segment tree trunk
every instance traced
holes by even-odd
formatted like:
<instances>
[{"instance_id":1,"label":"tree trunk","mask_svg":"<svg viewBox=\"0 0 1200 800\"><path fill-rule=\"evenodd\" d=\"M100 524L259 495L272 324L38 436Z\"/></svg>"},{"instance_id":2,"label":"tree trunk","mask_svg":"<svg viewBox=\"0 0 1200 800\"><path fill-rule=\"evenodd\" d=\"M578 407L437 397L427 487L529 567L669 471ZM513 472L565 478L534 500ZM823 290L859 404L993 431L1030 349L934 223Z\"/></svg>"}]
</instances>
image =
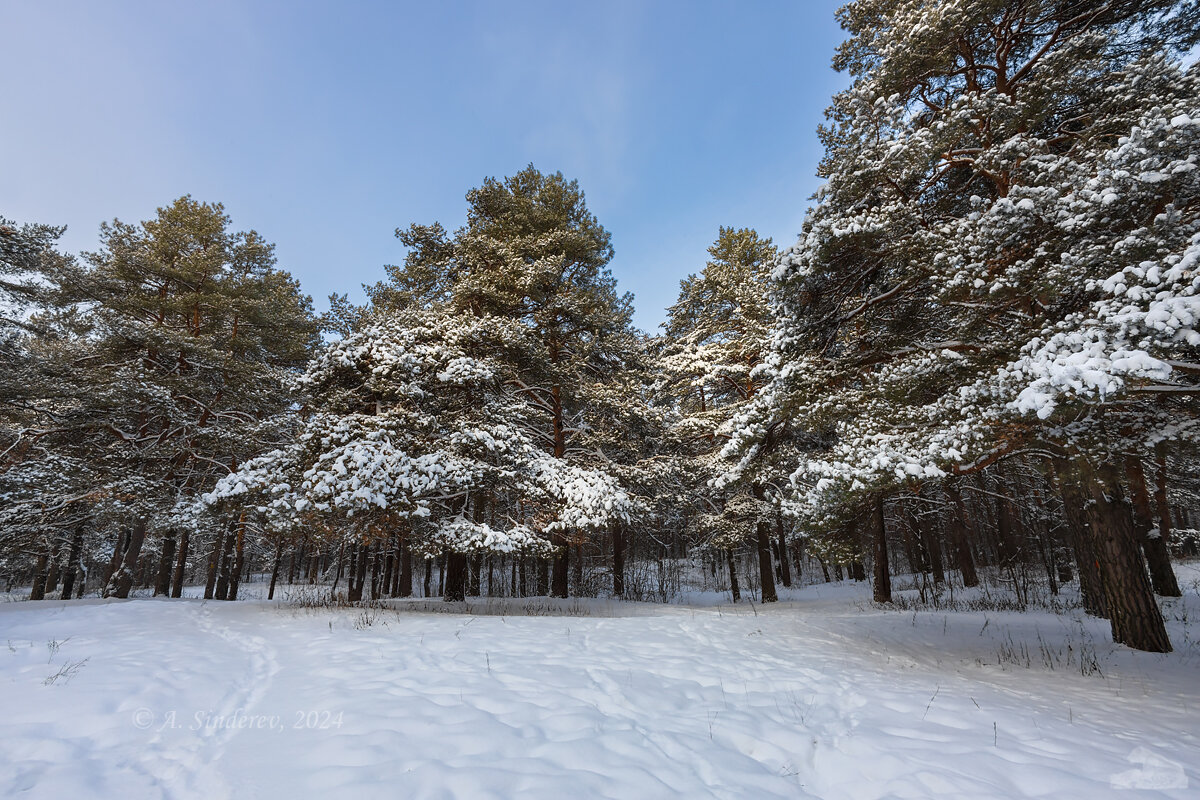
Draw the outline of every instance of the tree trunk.
<instances>
[{"instance_id":1,"label":"tree trunk","mask_svg":"<svg viewBox=\"0 0 1200 800\"><path fill-rule=\"evenodd\" d=\"M180 598L182 594L190 542L190 531L185 527L181 534L172 582L171 593L171 598Z\"/></svg>"},{"instance_id":2,"label":"tree trunk","mask_svg":"<svg viewBox=\"0 0 1200 800\"><path fill-rule=\"evenodd\" d=\"M176 545L176 539L174 531L169 531L163 540L156 585L154 591L154 596L163 595L169 596L170 590L171 569L173 565Z\"/></svg>"},{"instance_id":3,"label":"tree trunk","mask_svg":"<svg viewBox=\"0 0 1200 800\"><path fill-rule=\"evenodd\" d=\"M282 541L277 544L277 547L270 580L268 595L268 600L273 600L278 576L279 575L282 559L283 545Z\"/></svg>"},{"instance_id":4,"label":"tree trunk","mask_svg":"<svg viewBox=\"0 0 1200 800\"><path fill-rule=\"evenodd\" d=\"M467 558L466 554L458 552L448 552L445 559L445 576L443 598L445 602L457 602L464 601L466 596L466 586Z\"/></svg>"},{"instance_id":5,"label":"tree trunk","mask_svg":"<svg viewBox=\"0 0 1200 800\"><path fill-rule=\"evenodd\" d=\"M222 550L218 571L218 576L215 594L215 598L219 600L225 600L229 597L230 575L233 564L234 548L237 537L235 531L231 529L226 535Z\"/></svg>"},{"instance_id":6,"label":"tree trunk","mask_svg":"<svg viewBox=\"0 0 1200 800\"><path fill-rule=\"evenodd\" d=\"M1115 468L1110 464L1104 464L1096 473L1086 472L1093 501L1088 510L1093 548L1098 557L1101 578L1107 602L1114 641L1126 644L1132 648L1152 652L1171 652L1171 646L1160 610L1155 599L1133 529L1131 509L1123 497Z\"/></svg>"},{"instance_id":7,"label":"tree trunk","mask_svg":"<svg viewBox=\"0 0 1200 800\"><path fill-rule=\"evenodd\" d=\"M1086 612L1106 619L1109 615L1105 590L1102 583L1097 555L1093 547L1093 540L1088 518L1086 496L1076 476L1072 474L1066 460L1054 459L1053 465L1064 507L1068 538L1074 551L1079 574L1081 601Z\"/></svg>"},{"instance_id":8,"label":"tree trunk","mask_svg":"<svg viewBox=\"0 0 1200 800\"><path fill-rule=\"evenodd\" d=\"M536 575L536 594L539 596L548 596L550 589L550 569L551 565L550 561L545 558L538 558L535 563Z\"/></svg>"},{"instance_id":9,"label":"tree trunk","mask_svg":"<svg viewBox=\"0 0 1200 800\"><path fill-rule=\"evenodd\" d=\"M483 556L480 552L470 556L470 569L468 574L467 593L470 596L477 597L481 595L482 572Z\"/></svg>"},{"instance_id":10,"label":"tree trunk","mask_svg":"<svg viewBox=\"0 0 1200 800\"><path fill-rule=\"evenodd\" d=\"M45 552L41 552L38 557L29 600L41 600L45 599L45 590L48 574L49 555Z\"/></svg>"},{"instance_id":11,"label":"tree trunk","mask_svg":"<svg viewBox=\"0 0 1200 800\"><path fill-rule=\"evenodd\" d=\"M427 598L431 596L432 563L433 559L427 556L424 559L424 565L423 596Z\"/></svg>"},{"instance_id":12,"label":"tree trunk","mask_svg":"<svg viewBox=\"0 0 1200 800\"><path fill-rule=\"evenodd\" d=\"M624 596L625 590L625 545L622 524L618 522L613 525L612 532L613 580L613 596Z\"/></svg>"},{"instance_id":13,"label":"tree trunk","mask_svg":"<svg viewBox=\"0 0 1200 800\"><path fill-rule=\"evenodd\" d=\"M760 517L756 524L756 544L760 574L761 590L761 602L765 603L778 601L775 584L771 550L771 526L769 521ZM761 502L765 502L765 492L762 486L756 484L751 487L754 497Z\"/></svg>"},{"instance_id":14,"label":"tree trunk","mask_svg":"<svg viewBox=\"0 0 1200 800\"><path fill-rule=\"evenodd\" d=\"M856 582L861 582L866 580L865 567L862 561L856 559L851 562L850 569L851 578Z\"/></svg>"},{"instance_id":15,"label":"tree trunk","mask_svg":"<svg viewBox=\"0 0 1200 800\"><path fill-rule=\"evenodd\" d=\"M105 596L114 596L121 599L127 598L132 588L134 575L145 538L147 526L147 521L140 517L134 520L122 565L110 580L105 592Z\"/></svg>"},{"instance_id":16,"label":"tree trunk","mask_svg":"<svg viewBox=\"0 0 1200 800\"><path fill-rule=\"evenodd\" d=\"M408 542L407 533L402 535L400 545L401 549L400 558L400 581L398 594L402 597L411 597L413 593L412 577L412 553Z\"/></svg>"},{"instance_id":17,"label":"tree trunk","mask_svg":"<svg viewBox=\"0 0 1200 800\"><path fill-rule=\"evenodd\" d=\"M979 582L974 560L970 549L970 545L965 518L965 510L962 499L957 487L948 482L943 485L943 491L951 503L951 511L949 516L950 536L954 551L956 562L965 588L977 586Z\"/></svg>"},{"instance_id":18,"label":"tree trunk","mask_svg":"<svg viewBox=\"0 0 1200 800\"><path fill-rule=\"evenodd\" d=\"M732 549L727 549L726 552L729 575L732 600L735 603L740 601L741 597L736 570L736 565L734 555Z\"/></svg>"},{"instance_id":19,"label":"tree trunk","mask_svg":"<svg viewBox=\"0 0 1200 800\"><path fill-rule=\"evenodd\" d=\"M553 566L550 596L561 598L568 598L569 546L565 536L557 532L552 538L556 548L553 560Z\"/></svg>"},{"instance_id":20,"label":"tree trunk","mask_svg":"<svg viewBox=\"0 0 1200 800\"><path fill-rule=\"evenodd\" d=\"M215 539L208 560L204 599L213 599L215 595L215 587L217 579L217 575L221 553L224 548L224 542L227 537L227 533L222 526Z\"/></svg>"},{"instance_id":21,"label":"tree trunk","mask_svg":"<svg viewBox=\"0 0 1200 800\"><path fill-rule=\"evenodd\" d=\"M892 601L884 508L884 497L880 494L875 500L872 515L872 526L874 530L874 585L873 600L878 603L888 603Z\"/></svg>"},{"instance_id":22,"label":"tree trunk","mask_svg":"<svg viewBox=\"0 0 1200 800\"><path fill-rule=\"evenodd\" d=\"M784 587L792 587L792 578L791 567L788 557L788 549L786 541L786 529L783 518L782 513L777 511L777 532L778 534L777 543L780 565L780 576L781 582Z\"/></svg>"},{"instance_id":23,"label":"tree trunk","mask_svg":"<svg viewBox=\"0 0 1200 800\"><path fill-rule=\"evenodd\" d=\"M71 598L75 583L78 568L77 565L81 558L84 533L87 522L83 521L75 526L69 551L64 577L61 598L65 600Z\"/></svg>"},{"instance_id":24,"label":"tree trunk","mask_svg":"<svg viewBox=\"0 0 1200 800\"><path fill-rule=\"evenodd\" d=\"M1129 483L1136 537L1141 544L1149 569L1152 585L1156 595L1168 597L1180 597L1181 593L1171 563L1166 541L1160 530L1155 529L1151 502L1141 461L1133 456L1128 456L1125 461L1127 479Z\"/></svg>"}]
</instances>

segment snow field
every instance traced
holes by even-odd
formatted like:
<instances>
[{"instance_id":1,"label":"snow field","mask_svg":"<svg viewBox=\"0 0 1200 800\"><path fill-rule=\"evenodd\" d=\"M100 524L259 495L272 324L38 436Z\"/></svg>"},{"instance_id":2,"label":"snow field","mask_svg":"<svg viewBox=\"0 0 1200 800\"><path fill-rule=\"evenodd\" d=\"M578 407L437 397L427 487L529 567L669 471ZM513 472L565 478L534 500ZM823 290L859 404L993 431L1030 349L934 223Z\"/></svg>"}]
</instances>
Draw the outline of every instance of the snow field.
<instances>
[{"instance_id":1,"label":"snow field","mask_svg":"<svg viewBox=\"0 0 1200 800\"><path fill-rule=\"evenodd\" d=\"M675 606L569 600L568 616L503 616L501 601L486 602L488 615L423 613L423 600L389 609L297 609L277 603L181 600L0 603L0 700L7 713L0 734L0 797L271 798L338 797L489 798L534 797L622 798L1190 797L1200 781L1199 655L1185 620L1200 611L1196 590L1168 611L1178 652L1165 656L1133 652L1107 643L1104 621L1038 613L879 611L866 602L862 587L845 584L801 589L776 606ZM1039 641L1062 653L1085 650L1098 667L1087 674L1065 656L1047 666L1038 656ZM1027 669L1014 654L1022 643L1033 656Z\"/></svg>"}]
</instances>

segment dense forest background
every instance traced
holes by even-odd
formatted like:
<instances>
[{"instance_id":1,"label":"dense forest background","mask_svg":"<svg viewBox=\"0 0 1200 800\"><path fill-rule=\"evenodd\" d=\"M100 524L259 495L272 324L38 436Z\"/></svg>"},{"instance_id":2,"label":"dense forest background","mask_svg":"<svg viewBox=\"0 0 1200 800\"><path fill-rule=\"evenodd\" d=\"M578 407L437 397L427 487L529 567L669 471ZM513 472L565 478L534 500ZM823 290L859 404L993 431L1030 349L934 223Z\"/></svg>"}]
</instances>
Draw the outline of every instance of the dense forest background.
<instances>
[{"instance_id":1,"label":"dense forest background","mask_svg":"<svg viewBox=\"0 0 1200 800\"><path fill-rule=\"evenodd\" d=\"M924 603L982 583L1003 589L1017 606L1047 602L1074 581L1087 612L1110 619L1115 640L1146 651L1171 650L1156 596L1179 596L1171 559L1197 555L1200 340L1200 77L1193 54L1200 38L1200 3L1159 0L1100 2L858 0L839 12L847 37L834 62L854 80L829 108L819 190L797 241L783 251L750 228L720 228L706 263L684 281L661 333L639 332L608 268L613 245L576 182L532 167L468 191L466 225L414 224L395 231L408 256L368 289L364 306L336 296L321 316L256 232L235 232L221 205L182 196L144 222L104 224L98 251L74 256L59 251L60 227L0 218L0 352L0 574L9 586L32 585L31 597L128 596L138 588L176 597L200 583L206 598L235 599L249 576L316 585L350 602L389 596L596 595L668 600L688 582L773 602L779 584L842 576L871 581L877 603L892 603L892 574L911 576Z\"/></svg>"}]
</instances>

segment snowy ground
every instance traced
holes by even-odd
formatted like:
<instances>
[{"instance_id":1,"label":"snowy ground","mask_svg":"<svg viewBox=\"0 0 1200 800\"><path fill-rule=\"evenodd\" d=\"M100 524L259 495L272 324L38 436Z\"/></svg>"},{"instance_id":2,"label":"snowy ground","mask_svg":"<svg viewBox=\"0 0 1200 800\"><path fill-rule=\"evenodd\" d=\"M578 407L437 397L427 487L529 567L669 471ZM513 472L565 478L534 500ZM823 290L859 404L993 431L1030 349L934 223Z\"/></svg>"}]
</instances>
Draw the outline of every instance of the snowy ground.
<instances>
[{"instance_id":1,"label":"snowy ground","mask_svg":"<svg viewBox=\"0 0 1200 800\"><path fill-rule=\"evenodd\" d=\"M396 798L644 798L1193 797L1200 782L1200 656L1188 618L1200 615L1200 571L1183 569L1187 598L1167 604L1176 653L1166 656L1137 653L1107 643L1106 622L1043 613L880 611L867 603L866 587L847 584L808 587L773 607L714 605L655 605L593 601L479 601L473 614L427 613L424 600L389 610L299 609L280 603L151 600L0 603L0 708L0 798Z\"/></svg>"}]
</instances>

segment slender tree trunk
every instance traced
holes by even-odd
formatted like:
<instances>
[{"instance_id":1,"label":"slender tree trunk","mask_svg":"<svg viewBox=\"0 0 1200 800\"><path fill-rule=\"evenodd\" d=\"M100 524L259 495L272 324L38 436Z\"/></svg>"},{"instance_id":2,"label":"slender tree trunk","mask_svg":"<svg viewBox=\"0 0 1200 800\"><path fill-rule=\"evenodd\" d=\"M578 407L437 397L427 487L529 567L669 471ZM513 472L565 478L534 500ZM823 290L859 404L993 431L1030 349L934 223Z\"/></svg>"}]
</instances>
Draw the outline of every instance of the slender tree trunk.
<instances>
[{"instance_id":1,"label":"slender tree trunk","mask_svg":"<svg viewBox=\"0 0 1200 800\"><path fill-rule=\"evenodd\" d=\"M949 516L950 534L956 562L965 588L977 586L979 582L974 560L971 550L965 519L965 510L961 496L956 486L948 481L943 486L943 490L951 505L951 511Z\"/></svg>"},{"instance_id":2,"label":"slender tree trunk","mask_svg":"<svg viewBox=\"0 0 1200 800\"><path fill-rule=\"evenodd\" d=\"M81 558L84 533L87 523L86 521L82 521L74 527L64 577L61 598L65 600L71 598L75 583L78 567L77 565Z\"/></svg>"},{"instance_id":3,"label":"slender tree trunk","mask_svg":"<svg viewBox=\"0 0 1200 800\"><path fill-rule=\"evenodd\" d=\"M786 541L786 529L783 518L782 512L777 511L777 537L779 556L781 577L781 582L784 587L792 587L792 575L788 557L788 549Z\"/></svg>"},{"instance_id":4,"label":"slender tree trunk","mask_svg":"<svg viewBox=\"0 0 1200 800\"><path fill-rule=\"evenodd\" d=\"M482 586L482 575L483 555L480 553L475 553L470 558L470 568L468 576L467 595L477 597L481 596Z\"/></svg>"},{"instance_id":5,"label":"slender tree trunk","mask_svg":"<svg viewBox=\"0 0 1200 800\"><path fill-rule=\"evenodd\" d=\"M53 594L57 587L59 572L59 564L61 545L59 539L56 535L49 555L48 564L44 585L44 594Z\"/></svg>"},{"instance_id":6,"label":"slender tree trunk","mask_svg":"<svg viewBox=\"0 0 1200 800\"><path fill-rule=\"evenodd\" d=\"M866 580L865 566L862 561L856 559L850 563L850 574L852 579L856 582L861 582Z\"/></svg>"},{"instance_id":7,"label":"slender tree trunk","mask_svg":"<svg viewBox=\"0 0 1200 800\"><path fill-rule=\"evenodd\" d=\"M41 600L45 599L45 590L48 574L49 555L45 552L41 552L38 556L29 600Z\"/></svg>"},{"instance_id":8,"label":"slender tree trunk","mask_svg":"<svg viewBox=\"0 0 1200 800\"><path fill-rule=\"evenodd\" d=\"M162 595L169 596L170 590L171 569L173 565L176 545L175 531L170 531L164 536L156 584L154 591L154 596Z\"/></svg>"},{"instance_id":9,"label":"slender tree trunk","mask_svg":"<svg viewBox=\"0 0 1200 800\"><path fill-rule=\"evenodd\" d=\"M146 534L147 522L144 518L139 517L134 520L122 565L110 580L105 592L106 596L113 596L123 599L128 597L133 585L133 580Z\"/></svg>"},{"instance_id":10,"label":"slender tree trunk","mask_svg":"<svg viewBox=\"0 0 1200 800\"><path fill-rule=\"evenodd\" d=\"M774 575L771 552L771 524L765 519L760 518L756 525L756 540L761 586L761 603L776 602L778 598L775 586ZM755 484L752 488L753 496L760 501L765 501L765 490L759 485Z\"/></svg>"},{"instance_id":11,"label":"slender tree trunk","mask_svg":"<svg viewBox=\"0 0 1200 800\"><path fill-rule=\"evenodd\" d=\"M181 598L185 576L190 543L190 530L185 527L181 533L176 560L173 573L171 591L171 598Z\"/></svg>"},{"instance_id":12,"label":"slender tree trunk","mask_svg":"<svg viewBox=\"0 0 1200 800\"><path fill-rule=\"evenodd\" d=\"M1155 529L1151 502L1141 461L1133 456L1128 456L1125 461L1127 478L1130 489L1136 538L1140 541L1149 569L1152 585L1156 594L1167 597L1181 597L1181 592L1172 567L1166 541L1160 530Z\"/></svg>"},{"instance_id":13,"label":"slender tree trunk","mask_svg":"<svg viewBox=\"0 0 1200 800\"><path fill-rule=\"evenodd\" d=\"M892 602L886 530L886 524L884 510L884 499L882 495L878 495L874 500L872 515L872 524L874 536L874 584L873 600L878 603L888 603Z\"/></svg>"},{"instance_id":14,"label":"slender tree trunk","mask_svg":"<svg viewBox=\"0 0 1200 800\"><path fill-rule=\"evenodd\" d=\"M824 582L828 583L831 582L831 576L826 561L822 558L818 556L817 559L822 571Z\"/></svg>"},{"instance_id":15,"label":"slender tree trunk","mask_svg":"<svg viewBox=\"0 0 1200 800\"><path fill-rule=\"evenodd\" d=\"M613 524L612 533L613 579L613 596L624 596L625 590L625 544L622 523L618 522Z\"/></svg>"},{"instance_id":16,"label":"slender tree trunk","mask_svg":"<svg viewBox=\"0 0 1200 800\"><path fill-rule=\"evenodd\" d=\"M548 596L550 592L550 570L551 564L549 560L545 558L537 558L534 567L536 570L536 592L537 596Z\"/></svg>"},{"instance_id":17,"label":"slender tree trunk","mask_svg":"<svg viewBox=\"0 0 1200 800\"><path fill-rule=\"evenodd\" d=\"M1055 458L1053 465L1063 503L1067 526L1067 534L1075 554L1079 575L1081 599L1085 611L1095 616L1107 618L1109 614L1106 593L1102 583L1097 554L1093 547L1093 538L1086 509L1088 504L1084 491L1065 460Z\"/></svg>"},{"instance_id":18,"label":"slender tree trunk","mask_svg":"<svg viewBox=\"0 0 1200 800\"><path fill-rule=\"evenodd\" d=\"M218 532L210 551L208 559L205 590L204 599L213 599L215 595L215 588L220 557L227 533L222 526Z\"/></svg>"},{"instance_id":19,"label":"slender tree trunk","mask_svg":"<svg viewBox=\"0 0 1200 800\"><path fill-rule=\"evenodd\" d=\"M241 572L246 563L246 512L242 511L238 519L238 539L234 548L233 569L229 571L229 600L238 600L238 586L241 582Z\"/></svg>"},{"instance_id":20,"label":"slender tree trunk","mask_svg":"<svg viewBox=\"0 0 1200 800\"><path fill-rule=\"evenodd\" d=\"M229 589L234 556L234 549L237 537L236 526L228 531L223 544L219 567L215 594L215 598L219 600L227 600L229 596Z\"/></svg>"},{"instance_id":21,"label":"slender tree trunk","mask_svg":"<svg viewBox=\"0 0 1200 800\"><path fill-rule=\"evenodd\" d=\"M583 546L580 544L575 546L575 558L573 566L574 580L577 595L582 589L583 585L584 567Z\"/></svg>"},{"instance_id":22,"label":"slender tree trunk","mask_svg":"<svg viewBox=\"0 0 1200 800\"><path fill-rule=\"evenodd\" d=\"M741 598L736 569L734 554L732 549L727 549L726 552L728 571L729 571L731 596L734 603L739 602Z\"/></svg>"},{"instance_id":23,"label":"slender tree trunk","mask_svg":"<svg viewBox=\"0 0 1200 800\"><path fill-rule=\"evenodd\" d=\"M400 580L398 595L402 597L411 597L413 593L412 577L412 554L408 540L407 531L402 535L400 545L401 549Z\"/></svg>"},{"instance_id":24,"label":"slender tree trunk","mask_svg":"<svg viewBox=\"0 0 1200 800\"><path fill-rule=\"evenodd\" d=\"M761 586L761 602L765 603L774 602L778 600L775 584L771 550L771 528L770 523L761 519L756 525L757 541L756 540Z\"/></svg>"},{"instance_id":25,"label":"slender tree trunk","mask_svg":"<svg viewBox=\"0 0 1200 800\"><path fill-rule=\"evenodd\" d=\"M268 595L268 600L273 600L277 581L280 571L282 561L283 545L281 540L277 545L270 581Z\"/></svg>"},{"instance_id":26,"label":"slender tree trunk","mask_svg":"<svg viewBox=\"0 0 1200 800\"><path fill-rule=\"evenodd\" d=\"M1146 573L1145 565L1134 534L1131 509L1123 497L1116 469L1110 464L1104 464L1094 473L1086 472L1093 502L1088 508L1093 547L1098 557L1102 584L1105 592L1114 641L1123 643L1135 649L1153 652L1171 652L1171 646L1162 616Z\"/></svg>"},{"instance_id":27,"label":"slender tree trunk","mask_svg":"<svg viewBox=\"0 0 1200 800\"><path fill-rule=\"evenodd\" d=\"M431 596L432 563L433 559L427 556L424 559L424 565L423 596L427 598Z\"/></svg>"},{"instance_id":28,"label":"slender tree trunk","mask_svg":"<svg viewBox=\"0 0 1200 800\"><path fill-rule=\"evenodd\" d=\"M566 537L559 533L555 533L552 538L556 548L553 559L553 566L550 596L564 598L568 597L569 547Z\"/></svg>"}]
</instances>

